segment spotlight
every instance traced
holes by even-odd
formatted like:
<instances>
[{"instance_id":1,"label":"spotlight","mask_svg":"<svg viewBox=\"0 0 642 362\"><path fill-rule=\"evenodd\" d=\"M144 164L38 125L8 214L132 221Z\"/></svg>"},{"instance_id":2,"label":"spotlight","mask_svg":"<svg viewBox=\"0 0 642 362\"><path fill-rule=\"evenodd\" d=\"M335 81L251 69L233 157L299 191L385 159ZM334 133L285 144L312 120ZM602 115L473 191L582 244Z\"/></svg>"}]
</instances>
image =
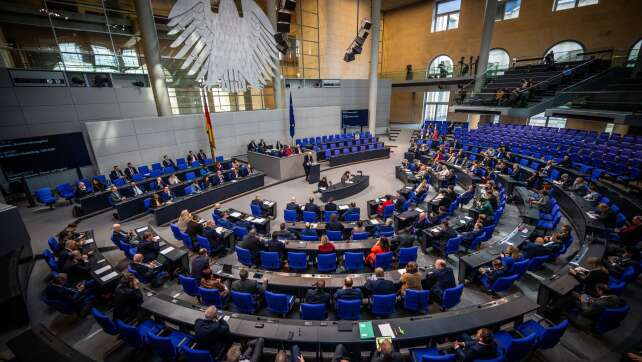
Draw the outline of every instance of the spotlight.
<instances>
[{"instance_id":1,"label":"spotlight","mask_svg":"<svg viewBox=\"0 0 642 362\"><path fill-rule=\"evenodd\" d=\"M280 8L289 11L294 11L296 7L296 0L282 0Z\"/></svg>"},{"instance_id":2,"label":"spotlight","mask_svg":"<svg viewBox=\"0 0 642 362\"><path fill-rule=\"evenodd\" d=\"M355 56L353 52L351 51L346 51L346 52L344 56L344 61L346 62L350 62L355 60Z\"/></svg>"},{"instance_id":3,"label":"spotlight","mask_svg":"<svg viewBox=\"0 0 642 362\"><path fill-rule=\"evenodd\" d=\"M283 33L278 33L274 35L274 38L277 44L277 48L281 53L286 54L289 47L287 40L287 35Z\"/></svg>"}]
</instances>

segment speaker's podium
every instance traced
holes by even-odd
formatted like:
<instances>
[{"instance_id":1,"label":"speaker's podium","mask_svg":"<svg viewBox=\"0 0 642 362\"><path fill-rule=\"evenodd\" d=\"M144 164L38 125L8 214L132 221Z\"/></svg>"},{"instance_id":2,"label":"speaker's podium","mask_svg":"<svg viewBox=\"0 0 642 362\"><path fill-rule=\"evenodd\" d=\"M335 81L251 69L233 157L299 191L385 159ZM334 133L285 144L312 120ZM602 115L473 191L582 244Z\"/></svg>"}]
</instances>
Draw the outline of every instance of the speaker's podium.
<instances>
[{"instance_id":1,"label":"speaker's podium","mask_svg":"<svg viewBox=\"0 0 642 362\"><path fill-rule=\"evenodd\" d=\"M311 184L318 183L320 179L320 164L318 163L313 163L311 164L310 165L310 169L308 177L308 181L310 185Z\"/></svg>"}]
</instances>

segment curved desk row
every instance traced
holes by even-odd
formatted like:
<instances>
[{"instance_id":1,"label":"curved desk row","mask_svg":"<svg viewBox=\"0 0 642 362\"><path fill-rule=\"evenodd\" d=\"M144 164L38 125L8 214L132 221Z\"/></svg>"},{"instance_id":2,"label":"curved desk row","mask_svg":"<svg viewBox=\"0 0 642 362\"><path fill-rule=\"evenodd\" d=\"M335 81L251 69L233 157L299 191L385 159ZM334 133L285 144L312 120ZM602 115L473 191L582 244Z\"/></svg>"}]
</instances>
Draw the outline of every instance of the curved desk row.
<instances>
[{"instance_id":1,"label":"curved desk row","mask_svg":"<svg viewBox=\"0 0 642 362\"><path fill-rule=\"evenodd\" d=\"M378 326L388 324L396 335L393 340L397 348L425 346L431 337L447 336L476 330L483 327L496 328L511 322L522 322L524 315L537 309L538 305L520 292L503 298L476 306L449 311L443 313L401 318L372 320L374 338L383 336ZM265 317L221 311L230 328L230 332L237 337L250 338L264 337L268 346L298 344L304 350L323 351L332 351L338 343L346 344L370 350L374 348L375 338L361 339L358 321L311 321ZM151 292L146 293L142 309L152 314L155 319L173 324L184 330L193 330L196 319L203 318L205 307L198 305L193 297L183 298L184 294L179 286L155 294ZM351 324L352 330L338 329L339 325L346 323Z\"/></svg>"},{"instance_id":2,"label":"curved desk row","mask_svg":"<svg viewBox=\"0 0 642 362\"><path fill-rule=\"evenodd\" d=\"M351 163L358 162L375 159L384 158L390 158L390 147L380 147L382 148L377 148L354 152L346 154L334 155L329 158L329 164L331 167L338 166Z\"/></svg>"},{"instance_id":3,"label":"curved desk row","mask_svg":"<svg viewBox=\"0 0 642 362\"><path fill-rule=\"evenodd\" d=\"M353 175L351 182L333 184L324 190L321 191L321 195L320 199L324 202L328 202L330 198L337 200L343 199L354 195L366 189L369 185L369 176L365 175Z\"/></svg>"},{"instance_id":4,"label":"curved desk row","mask_svg":"<svg viewBox=\"0 0 642 362\"><path fill-rule=\"evenodd\" d=\"M179 216L181 210L186 209L190 211L200 210L222 200L250 191L260 187L264 185L264 173L257 171L245 177L237 179L192 195L186 196L174 202L155 209L153 209L154 217L157 225L163 225L168 223L175 219Z\"/></svg>"}]
</instances>

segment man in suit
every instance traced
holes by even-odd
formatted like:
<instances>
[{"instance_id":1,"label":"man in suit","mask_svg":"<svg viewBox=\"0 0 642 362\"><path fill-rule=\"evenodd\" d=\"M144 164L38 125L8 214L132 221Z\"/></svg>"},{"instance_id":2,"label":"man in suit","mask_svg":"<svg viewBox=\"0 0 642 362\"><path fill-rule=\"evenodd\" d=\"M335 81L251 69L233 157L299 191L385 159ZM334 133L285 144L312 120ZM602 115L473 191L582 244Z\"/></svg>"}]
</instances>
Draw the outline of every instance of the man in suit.
<instances>
[{"instance_id":1,"label":"man in suit","mask_svg":"<svg viewBox=\"0 0 642 362\"><path fill-rule=\"evenodd\" d=\"M330 220L326 225L326 230L331 231L339 231L343 232L344 228L342 223L338 220L337 214L332 214L330 218Z\"/></svg>"},{"instance_id":2,"label":"man in suit","mask_svg":"<svg viewBox=\"0 0 642 362\"><path fill-rule=\"evenodd\" d=\"M202 235L208 239L212 253L213 255L225 251L225 246L220 239L221 235L216 231L216 225L212 220L208 220L205 227L203 229Z\"/></svg>"},{"instance_id":3,"label":"man in suit","mask_svg":"<svg viewBox=\"0 0 642 362\"><path fill-rule=\"evenodd\" d=\"M398 352L394 351L394 346L390 340L386 339L381 342L378 347L373 353L371 358L371 362L402 362L403 360L402 355Z\"/></svg>"},{"instance_id":4,"label":"man in suit","mask_svg":"<svg viewBox=\"0 0 642 362\"><path fill-rule=\"evenodd\" d=\"M141 186L140 186L135 182L131 182L130 185L132 191L134 195L135 196L139 196L144 194L144 191Z\"/></svg>"},{"instance_id":5,"label":"man in suit","mask_svg":"<svg viewBox=\"0 0 642 362\"><path fill-rule=\"evenodd\" d=\"M84 284L84 282L90 280L92 277L90 271L90 266L88 262L88 255L82 255L79 250L75 250L71 253L71 257L65 265L63 272L67 274L69 282L72 285Z\"/></svg>"},{"instance_id":6,"label":"man in suit","mask_svg":"<svg viewBox=\"0 0 642 362\"><path fill-rule=\"evenodd\" d=\"M424 289L430 290L431 300L441 305L444 290L455 287L456 285L454 274L452 269L447 264L445 260L441 259L437 259L434 265L434 269L426 274L425 278L422 284Z\"/></svg>"},{"instance_id":7,"label":"man in suit","mask_svg":"<svg viewBox=\"0 0 642 362\"><path fill-rule=\"evenodd\" d=\"M323 304L327 307L331 298L330 294L325 291L325 282L322 280L317 280L313 285L314 289L308 289L305 296L305 303L312 304Z\"/></svg>"},{"instance_id":8,"label":"man in suit","mask_svg":"<svg viewBox=\"0 0 642 362\"><path fill-rule=\"evenodd\" d=\"M451 228L447 219L441 223L440 230L432 239L426 238L426 244L425 248L427 248L429 243L435 248L441 250L445 249L448 240L457 236L457 232Z\"/></svg>"},{"instance_id":9,"label":"man in suit","mask_svg":"<svg viewBox=\"0 0 642 362\"><path fill-rule=\"evenodd\" d=\"M154 239L154 235L149 232L145 232L143 236L143 240L138 243L136 251L137 254L142 254L146 263L157 259L160 249L159 243Z\"/></svg>"},{"instance_id":10,"label":"man in suit","mask_svg":"<svg viewBox=\"0 0 642 362\"><path fill-rule=\"evenodd\" d=\"M498 353L498 348L491 330L484 328L480 328L472 338L467 334L462 336L463 341L456 341L453 343L456 354L461 362L471 362L476 360L489 359L495 358Z\"/></svg>"},{"instance_id":11,"label":"man in suit","mask_svg":"<svg viewBox=\"0 0 642 362\"><path fill-rule=\"evenodd\" d=\"M397 196L395 202L395 207L396 211L401 212L404 204L405 204L406 200L406 198L400 193L402 192L397 191Z\"/></svg>"},{"instance_id":12,"label":"man in suit","mask_svg":"<svg viewBox=\"0 0 642 362\"><path fill-rule=\"evenodd\" d=\"M264 203L262 198L258 193L255 197L251 202L252 205L254 205L258 206L261 210L261 216L264 217L267 215L267 208Z\"/></svg>"},{"instance_id":13,"label":"man in suit","mask_svg":"<svg viewBox=\"0 0 642 362\"><path fill-rule=\"evenodd\" d=\"M133 166L131 162L129 162L127 163L127 167L125 170L125 174L128 180L132 180L133 175L138 174L138 170Z\"/></svg>"},{"instance_id":14,"label":"man in suit","mask_svg":"<svg viewBox=\"0 0 642 362\"><path fill-rule=\"evenodd\" d=\"M577 314L571 313L569 316L569 320L578 327L588 329L592 328L602 312L608 308L617 308L624 305L624 301L619 297L613 294L612 293L607 285L603 283L598 283L595 287L597 298L593 298L585 294L577 296L575 300L575 306L578 310Z\"/></svg>"},{"instance_id":15,"label":"man in suit","mask_svg":"<svg viewBox=\"0 0 642 362\"><path fill-rule=\"evenodd\" d=\"M160 195L161 200L164 202L168 202L173 200L174 198L174 196L169 187L170 186L164 186L163 190Z\"/></svg>"},{"instance_id":16,"label":"man in suit","mask_svg":"<svg viewBox=\"0 0 642 362\"><path fill-rule=\"evenodd\" d=\"M203 320L200 318L195 321L195 333L194 338L200 348L207 348L210 352L212 359L217 361L224 360L224 356L229 347L232 345L233 340L227 322L219 315L215 306L209 306L206 310Z\"/></svg>"},{"instance_id":17,"label":"man in suit","mask_svg":"<svg viewBox=\"0 0 642 362\"><path fill-rule=\"evenodd\" d=\"M288 230L287 231L286 224L282 222L279 226L279 230L275 232L279 240L289 240L294 239L294 237L292 233Z\"/></svg>"},{"instance_id":18,"label":"man in suit","mask_svg":"<svg viewBox=\"0 0 642 362\"><path fill-rule=\"evenodd\" d=\"M143 295L140 289L140 282L131 273L125 272L120 282L114 291L112 300L114 308L113 313L113 320L117 319L128 322L138 318L139 307L143 302Z\"/></svg>"},{"instance_id":19,"label":"man in suit","mask_svg":"<svg viewBox=\"0 0 642 362\"><path fill-rule=\"evenodd\" d=\"M110 189L109 198L110 202L114 205L119 202L125 200L126 198L119 193L118 188L114 185L112 185Z\"/></svg>"},{"instance_id":20,"label":"man in suit","mask_svg":"<svg viewBox=\"0 0 642 362\"><path fill-rule=\"evenodd\" d=\"M296 203L296 199L295 197L291 197L291 201L286 205L286 210L296 210L298 215L299 213L300 215L301 211L299 204Z\"/></svg>"},{"instance_id":21,"label":"man in suit","mask_svg":"<svg viewBox=\"0 0 642 362\"><path fill-rule=\"evenodd\" d=\"M257 231L253 227L243 238L239 244L239 247L249 250L252 255L254 263L259 266L259 256L260 252L263 248L259 239L257 236Z\"/></svg>"},{"instance_id":22,"label":"man in suit","mask_svg":"<svg viewBox=\"0 0 642 362\"><path fill-rule=\"evenodd\" d=\"M606 259L608 260L607 267L609 271L609 274L619 277L628 267L632 266L637 268L640 264L640 251L634 246L628 245L624 247L624 251L621 255L617 256L610 256Z\"/></svg>"},{"instance_id":23,"label":"man in suit","mask_svg":"<svg viewBox=\"0 0 642 362\"><path fill-rule=\"evenodd\" d=\"M334 200L331 196L328 200L328 204L327 202L324 207L324 211L337 211L338 209L337 205L334 202Z\"/></svg>"},{"instance_id":24,"label":"man in suit","mask_svg":"<svg viewBox=\"0 0 642 362\"><path fill-rule=\"evenodd\" d=\"M248 279L249 273L247 269L243 268L239 272L240 279L232 282L231 286L231 290L239 292L249 293L252 294L257 301L261 300L264 290L264 289L256 280L252 280Z\"/></svg>"},{"instance_id":25,"label":"man in suit","mask_svg":"<svg viewBox=\"0 0 642 362\"><path fill-rule=\"evenodd\" d=\"M349 208L344 211L341 215L342 218L345 219L346 215L353 214L359 215L360 213L360 209L357 207L355 202L352 202L349 204Z\"/></svg>"},{"instance_id":26,"label":"man in suit","mask_svg":"<svg viewBox=\"0 0 642 362\"><path fill-rule=\"evenodd\" d=\"M461 239L462 237L461 245L466 246L464 247L469 247L472 241L483 233L483 224L482 224L478 222L474 224L473 230L460 234Z\"/></svg>"},{"instance_id":27,"label":"man in suit","mask_svg":"<svg viewBox=\"0 0 642 362\"><path fill-rule=\"evenodd\" d=\"M610 207L606 204L600 203L597 207L599 214L598 220L602 222L606 228L615 228L617 213Z\"/></svg>"},{"instance_id":28,"label":"man in suit","mask_svg":"<svg viewBox=\"0 0 642 362\"><path fill-rule=\"evenodd\" d=\"M489 288L493 285L496 280L502 277L508 276L508 270L502 265L501 259L497 258L492 261L492 267L488 268L480 268L479 271L482 274L481 279L482 284L487 288Z\"/></svg>"},{"instance_id":29,"label":"man in suit","mask_svg":"<svg viewBox=\"0 0 642 362\"><path fill-rule=\"evenodd\" d=\"M123 172L121 171L117 165L114 165L109 175L111 180L113 181L114 180L125 176Z\"/></svg>"},{"instance_id":30,"label":"man in suit","mask_svg":"<svg viewBox=\"0 0 642 362\"><path fill-rule=\"evenodd\" d=\"M306 182L309 178L309 174L311 166L311 165L313 162L313 158L311 154L310 153L306 153L304 156L303 164L304 170L306 177Z\"/></svg>"},{"instance_id":31,"label":"man in suit","mask_svg":"<svg viewBox=\"0 0 642 362\"><path fill-rule=\"evenodd\" d=\"M84 293L83 295L84 285L80 285L76 288L68 287L68 276L64 273L59 273L47 286L45 290L45 295L47 299L61 302L74 307L74 309L78 310L83 306Z\"/></svg>"},{"instance_id":32,"label":"man in suit","mask_svg":"<svg viewBox=\"0 0 642 362\"><path fill-rule=\"evenodd\" d=\"M273 235L269 241L268 240L267 247L267 251L272 252L276 252L279 254L279 258L284 261L286 254L285 243L278 239L278 235L276 231L271 234Z\"/></svg>"},{"instance_id":33,"label":"man in suit","mask_svg":"<svg viewBox=\"0 0 642 362\"><path fill-rule=\"evenodd\" d=\"M90 193L85 184L83 183L85 182L78 182L75 192L75 196L78 198L81 198L89 194Z\"/></svg>"},{"instance_id":34,"label":"man in suit","mask_svg":"<svg viewBox=\"0 0 642 362\"><path fill-rule=\"evenodd\" d=\"M384 270L379 267L375 269L374 278L369 278L364 286L367 294L372 295L377 295L396 294L397 291L395 287L393 282L385 279Z\"/></svg>"},{"instance_id":35,"label":"man in suit","mask_svg":"<svg viewBox=\"0 0 642 362\"><path fill-rule=\"evenodd\" d=\"M191 276L195 278L200 281L203 274L203 270L209 267L209 262L210 260L207 249L201 248L196 256L192 259L191 264Z\"/></svg>"},{"instance_id":36,"label":"man in suit","mask_svg":"<svg viewBox=\"0 0 642 362\"><path fill-rule=\"evenodd\" d=\"M340 299L345 300L357 300L361 301L363 297L362 293L360 289L353 289L353 280L349 277L345 277L344 284L343 288L336 291L334 296L335 302Z\"/></svg>"},{"instance_id":37,"label":"man in suit","mask_svg":"<svg viewBox=\"0 0 642 362\"><path fill-rule=\"evenodd\" d=\"M204 151L203 149L200 149L197 155L197 158L200 163L204 164L206 159L207 159L207 155Z\"/></svg>"},{"instance_id":38,"label":"man in suit","mask_svg":"<svg viewBox=\"0 0 642 362\"><path fill-rule=\"evenodd\" d=\"M304 209L304 210L309 212L313 212L316 214L318 214L320 209L319 210L319 206L315 204L314 199L314 197L310 197L308 203L305 204Z\"/></svg>"},{"instance_id":39,"label":"man in suit","mask_svg":"<svg viewBox=\"0 0 642 362\"><path fill-rule=\"evenodd\" d=\"M540 256L551 255L551 250L544 246L546 240L542 237L537 237L534 242L529 242L525 243L522 247L522 251L527 258L532 258Z\"/></svg>"},{"instance_id":40,"label":"man in suit","mask_svg":"<svg viewBox=\"0 0 642 362\"><path fill-rule=\"evenodd\" d=\"M195 213L194 212L190 221L188 221L185 233L189 235L194 245L196 242L196 237L197 235L201 235L203 232L203 226L199 221L199 216Z\"/></svg>"},{"instance_id":41,"label":"man in suit","mask_svg":"<svg viewBox=\"0 0 642 362\"><path fill-rule=\"evenodd\" d=\"M176 166L173 160L172 160L166 155L163 156L162 165L165 167L171 167L176 168Z\"/></svg>"},{"instance_id":42,"label":"man in suit","mask_svg":"<svg viewBox=\"0 0 642 362\"><path fill-rule=\"evenodd\" d=\"M123 231L122 228L121 224L116 223L112 226L113 230L111 240L118 246L119 242L124 242L122 243L130 244L132 240L136 239L135 238L135 233L131 230L127 232Z\"/></svg>"}]
</instances>

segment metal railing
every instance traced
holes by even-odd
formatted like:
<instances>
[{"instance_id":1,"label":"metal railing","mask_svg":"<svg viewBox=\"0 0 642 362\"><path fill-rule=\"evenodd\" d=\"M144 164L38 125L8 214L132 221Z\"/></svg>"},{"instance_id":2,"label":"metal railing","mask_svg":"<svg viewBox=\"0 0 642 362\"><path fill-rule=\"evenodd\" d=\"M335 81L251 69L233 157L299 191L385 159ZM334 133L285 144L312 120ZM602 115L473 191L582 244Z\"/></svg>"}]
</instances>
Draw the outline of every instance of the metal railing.
<instances>
[{"instance_id":1,"label":"metal railing","mask_svg":"<svg viewBox=\"0 0 642 362\"><path fill-rule=\"evenodd\" d=\"M474 70L467 64L463 65L459 64L453 65L446 65L442 67L437 66L409 71L408 70L400 71L383 72L379 73L379 79L387 79L395 81L412 80L441 79L453 78L470 77L474 76Z\"/></svg>"}]
</instances>

